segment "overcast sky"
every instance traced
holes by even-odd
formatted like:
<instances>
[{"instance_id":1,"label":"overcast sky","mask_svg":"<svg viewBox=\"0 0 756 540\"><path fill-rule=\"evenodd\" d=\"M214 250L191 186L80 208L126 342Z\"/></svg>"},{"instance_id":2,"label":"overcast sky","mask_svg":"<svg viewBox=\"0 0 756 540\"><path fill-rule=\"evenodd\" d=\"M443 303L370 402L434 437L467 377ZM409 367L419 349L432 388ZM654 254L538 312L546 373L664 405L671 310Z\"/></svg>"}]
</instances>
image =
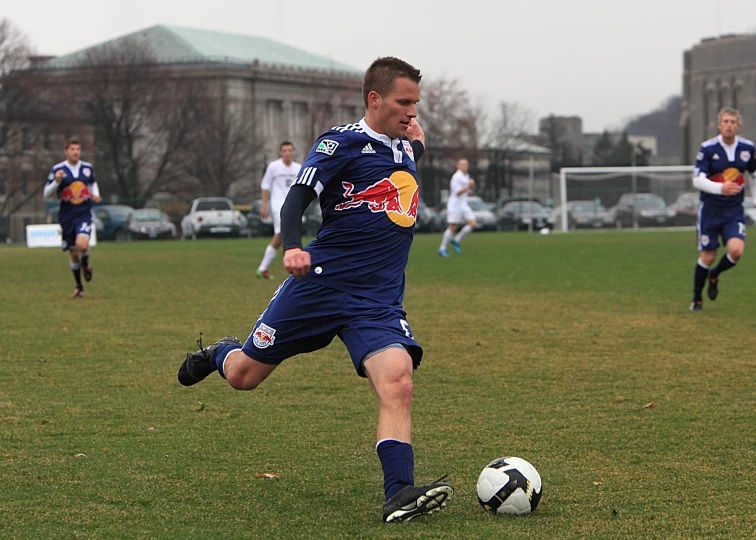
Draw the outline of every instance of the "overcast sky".
<instances>
[{"instance_id":1,"label":"overcast sky","mask_svg":"<svg viewBox=\"0 0 756 540\"><path fill-rule=\"evenodd\" d=\"M7 17L25 33L40 54L61 55L160 23L268 37L364 69L378 56L395 55L419 67L426 77L456 77L471 94L490 106L500 101L516 102L532 111L534 120L549 114L582 116L586 132L621 126L630 117L653 110L669 96L681 93L682 53L706 37L755 31L754 2L741 0L637 0L626 2L607 0L453 1L289 0L187 0L179 1L151 0L0 0L0 17Z\"/></svg>"}]
</instances>

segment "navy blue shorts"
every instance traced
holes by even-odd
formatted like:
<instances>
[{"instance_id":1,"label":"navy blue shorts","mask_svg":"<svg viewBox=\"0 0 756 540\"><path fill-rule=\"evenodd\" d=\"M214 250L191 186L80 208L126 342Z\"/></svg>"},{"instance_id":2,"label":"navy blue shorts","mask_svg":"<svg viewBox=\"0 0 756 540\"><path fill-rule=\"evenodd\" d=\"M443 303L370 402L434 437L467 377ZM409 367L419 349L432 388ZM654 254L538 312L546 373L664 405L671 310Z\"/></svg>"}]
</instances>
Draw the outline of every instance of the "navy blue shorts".
<instances>
[{"instance_id":1,"label":"navy blue shorts","mask_svg":"<svg viewBox=\"0 0 756 540\"><path fill-rule=\"evenodd\" d=\"M421 364L423 351L414 339L406 318L406 313L401 305L388 305L326 287L307 280L289 277L277 290L266 309L260 317L243 347L243 352L250 357L265 364L276 365L293 356L323 348L330 344L334 337L338 336L346 346L358 375L366 377L362 362L373 353L393 345L403 346L411 356L414 370Z\"/></svg>"},{"instance_id":2,"label":"navy blue shorts","mask_svg":"<svg viewBox=\"0 0 756 540\"><path fill-rule=\"evenodd\" d=\"M79 235L91 236L92 227L90 215L85 217L75 218L65 223L61 224L62 230L62 250L65 251L75 246L76 238Z\"/></svg>"},{"instance_id":3,"label":"navy blue shorts","mask_svg":"<svg viewBox=\"0 0 756 540\"><path fill-rule=\"evenodd\" d=\"M719 207L711 204L701 203L699 209L697 224L698 240L698 250L703 251L709 251L716 250L719 246L719 239L721 235L724 246L730 238L738 238L745 241L746 237L746 222L742 205L738 205L734 207Z\"/></svg>"}]
</instances>

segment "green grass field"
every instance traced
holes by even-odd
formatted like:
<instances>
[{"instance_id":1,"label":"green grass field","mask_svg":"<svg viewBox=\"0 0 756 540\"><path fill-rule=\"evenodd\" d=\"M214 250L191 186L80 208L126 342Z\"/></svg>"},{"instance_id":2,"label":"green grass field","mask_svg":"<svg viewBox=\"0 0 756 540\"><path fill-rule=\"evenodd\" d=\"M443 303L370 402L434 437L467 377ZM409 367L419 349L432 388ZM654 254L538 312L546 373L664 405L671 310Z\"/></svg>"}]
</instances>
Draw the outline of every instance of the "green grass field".
<instances>
[{"instance_id":1,"label":"green grass field","mask_svg":"<svg viewBox=\"0 0 756 540\"><path fill-rule=\"evenodd\" d=\"M0 248L0 442L0 535L4 538L678 538L752 538L756 532L756 360L756 263L752 252L721 279L720 298L697 315L688 312L696 254L694 232L591 233L567 235L473 234L464 241L464 253L444 261L435 254L440 236L417 236L408 268L405 304L414 335L425 348L425 361L416 373L413 415L417 482L429 482L447 472L457 491L445 511L407 524L382 524L382 472L374 449L377 402L367 381L356 376L343 344L286 361L257 391L233 391L217 375L191 388L181 387L175 379L178 367L202 331L209 342L231 332L244 340L284 274L279 258L275 283L253 278L266 239L124 244L103 243L92 250L95 275L83 301L72 301L73 283L65 256L55 249ZM475 484L480 470L492 459L512 454L534 463L544 481L544 496L536 513L520 518L486 515L476 501ZM277 473L279 480L256 479L255 473Z\"/></svg>"}]
</instances>

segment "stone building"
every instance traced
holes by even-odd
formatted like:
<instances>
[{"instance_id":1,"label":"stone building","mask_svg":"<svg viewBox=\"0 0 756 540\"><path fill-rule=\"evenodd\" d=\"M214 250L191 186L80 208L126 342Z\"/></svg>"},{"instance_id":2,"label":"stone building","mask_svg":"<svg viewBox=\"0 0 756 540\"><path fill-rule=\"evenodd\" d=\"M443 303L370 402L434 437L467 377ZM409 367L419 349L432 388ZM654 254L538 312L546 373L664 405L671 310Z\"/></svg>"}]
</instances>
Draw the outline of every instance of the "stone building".
<instances>
[{"instance_id":1,"label":"stone building","mask_svg":"<svg viewBox=\"0 0 756 540\"><path fill-rule=\"evenodd\" d=\"M740 133L747 138L756 139L756 34L746 35L727 35L717 38L706 38L684 53L683 94L682 114L680 122L681 136L681 163L694 163L697 151L702 142L717 135L717 113L724 107L735 107L743 114L744 122Z\"/></svg>"}]
</instances>

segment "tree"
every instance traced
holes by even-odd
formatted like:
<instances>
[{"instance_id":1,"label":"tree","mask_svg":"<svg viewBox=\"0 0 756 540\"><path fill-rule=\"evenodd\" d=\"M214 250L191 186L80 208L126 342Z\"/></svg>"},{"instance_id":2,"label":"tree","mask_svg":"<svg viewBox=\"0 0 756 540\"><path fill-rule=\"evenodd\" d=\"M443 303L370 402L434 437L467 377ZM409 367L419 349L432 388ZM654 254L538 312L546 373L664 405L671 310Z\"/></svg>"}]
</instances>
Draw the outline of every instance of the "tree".
<instances>
[{"instance_id":1,"label":"tree","mask_svg":"<svg viewBox=\"0 0 756 540\"><path fill-rule=\"evenodd\" d=\"M228 195L232 185L255 174L259 165L257 161L257 135L251 107L245 107L241 104L228 102L225 85L217 93L213 92L209 84L204 84L204 98L193 111L193 125L187 145L192 157L186 171L195 179L197 195Z\"/></svg>"},{"instance_id":2,"label":"tree","mask_svg":"<svg viewBox=\"0 0 756 540\"><path fill-rule=\"evenodd\" d=\"M476 153L483 130L482 126L483 112L481 107L473 104L468 92L457 80L442 77L423 81L423 98L418 105L418 116L426 136L429 150L446 157L456 153L460 157L467 154L469 160Z\"/></svg>"},{"instance_id":3,"label":"tree","mask_svg":"<svg viewBox=\"0 0 756 540\"><path fill-rule=\"evenodd\" d=\"M627 132L623 132L616 141L609 133L608 131L604 131L594 145L594 155L593 160L595 166L619 167L635 165L636 166L646 166L648 163L650 152L640 144L633 144L630 140Z\"/></svg>"},{"instance_id":4,"label":"tree","mask_svg":"<svg viewBox=\"0 0 756 540\"><path fill-rule=\"evenodd\" d=\"M70 98L80 103L85 120L94 128L97 145L99 176L103 183L114 182L113 189L119 196L136 204L158 192L175 190L182 181L187 158L185 147L191 127L191 114L200 98L194 84L185 84L179 79L170 79L157 63L149 48L139 41L127 39L94 49L88 53L69 85ZM76 84L77 79L84 84Z\"/></svg>"}]
</instances>

